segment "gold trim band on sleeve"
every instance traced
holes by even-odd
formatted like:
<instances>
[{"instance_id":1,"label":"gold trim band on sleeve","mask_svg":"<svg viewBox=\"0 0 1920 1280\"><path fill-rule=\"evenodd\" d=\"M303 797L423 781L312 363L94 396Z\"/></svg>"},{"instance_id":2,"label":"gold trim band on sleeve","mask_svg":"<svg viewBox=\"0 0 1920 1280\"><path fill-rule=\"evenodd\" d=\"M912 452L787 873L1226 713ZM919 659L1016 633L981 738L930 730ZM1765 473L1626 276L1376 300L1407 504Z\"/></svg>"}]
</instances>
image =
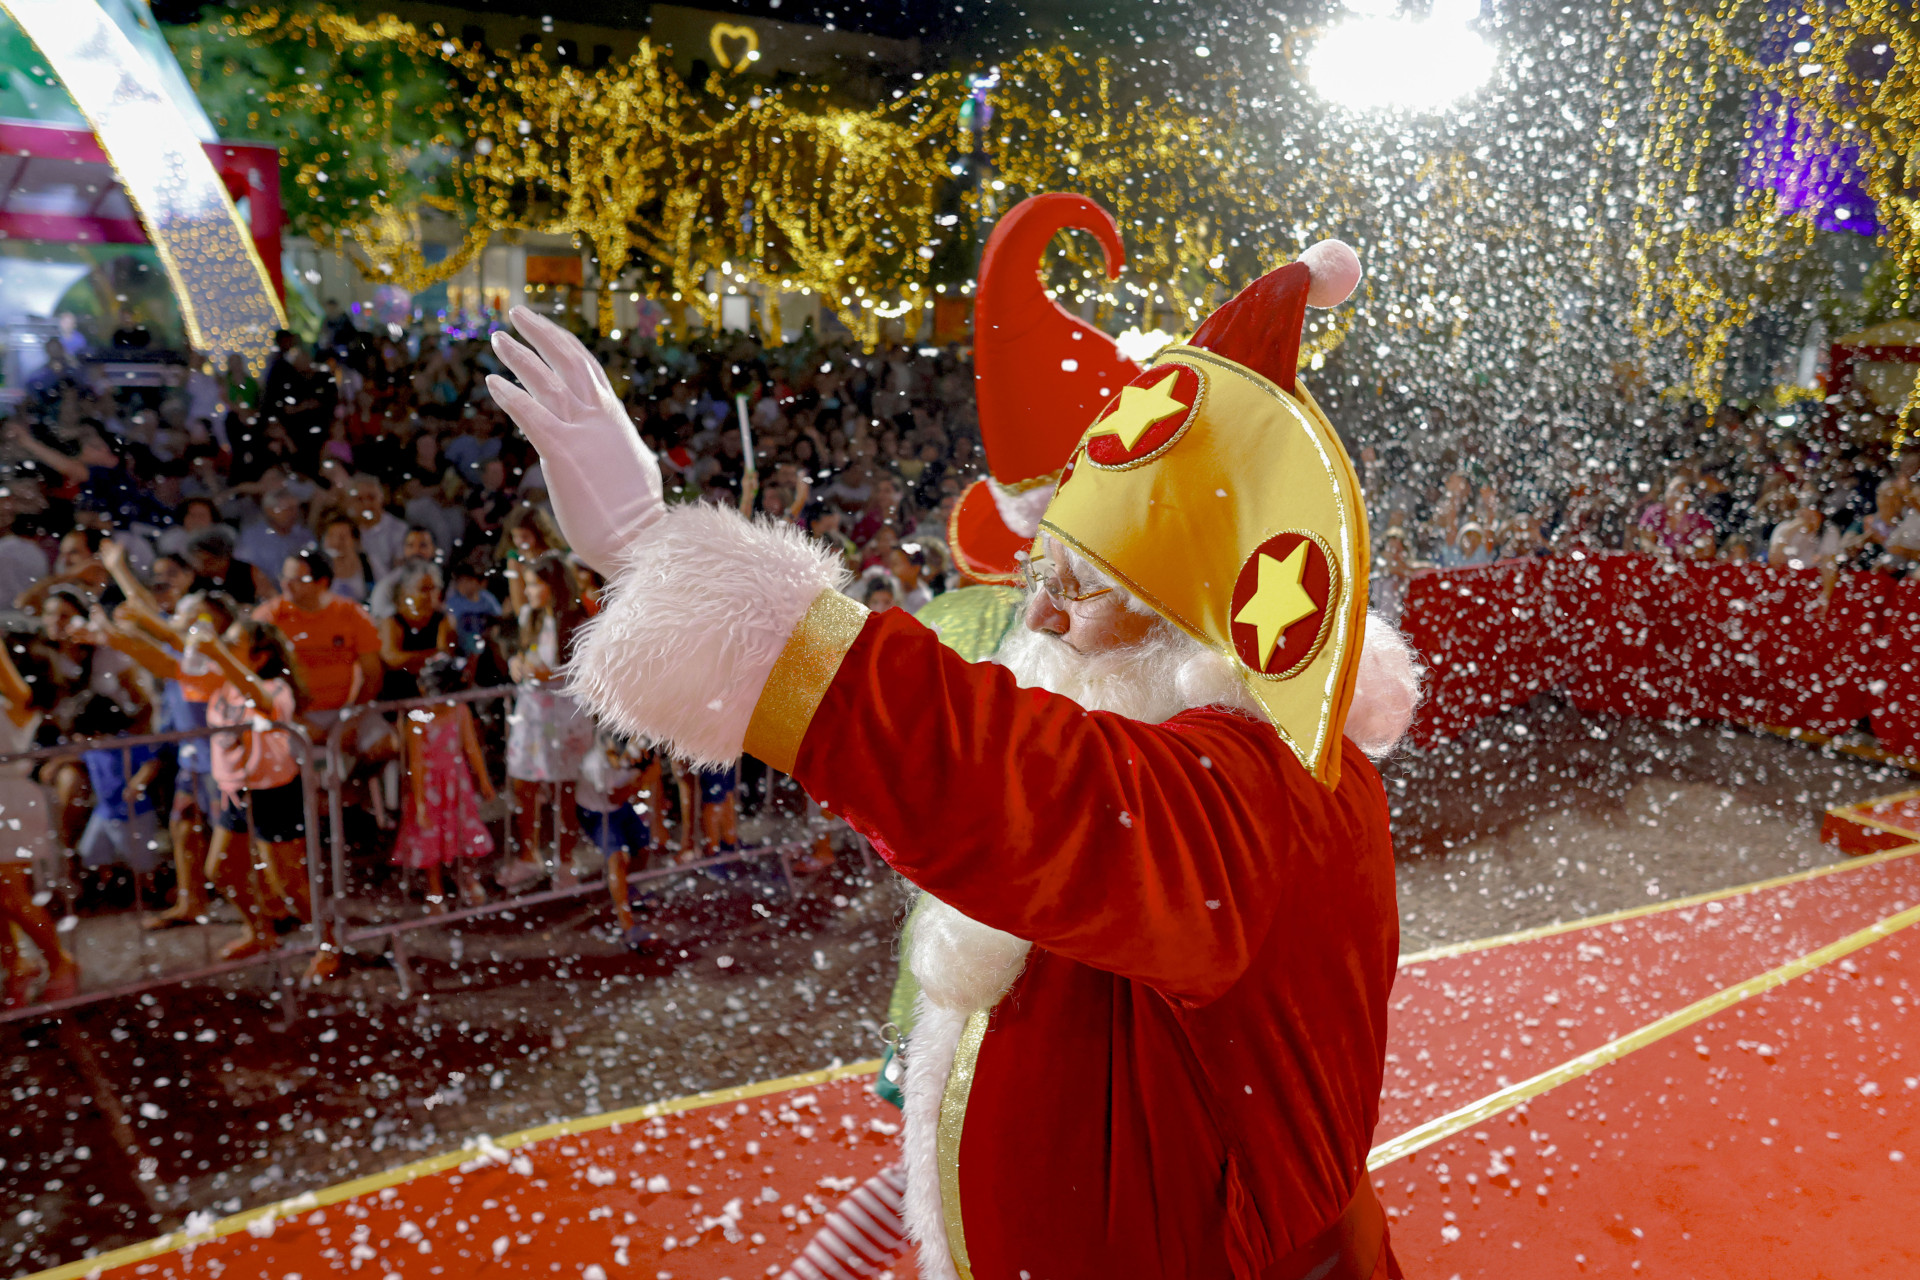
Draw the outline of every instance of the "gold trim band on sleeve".
<instances>
[{"instance_id":1,"label":"gold trim band on sleeve","mask_svg":"<svg viewBox=\"0 0 1920 1280\"><path fill-rule=\"evenodd\" d=\"M745 737L744 749L776 770L791 773L804 735L844 659L870 615L865 606L830 588L818 594L780 653L755 706Z\"/></svg>"},{"instance_id":2,"label":"gold trim band on sleeve","mask_svg":"<svg viewBox=\"0 0 1920 1280\"><path fill-rule=\"evenodd\" d=\"M978 1010L970 1015L960 1036L941 1101L937 1129L937 1155L944 1222L950 1254L959 1280L973 1280L963 1225L958 1159L967 1106L978 1056L990 1016L990 1010Z\"/></svg>"}]
</instances>

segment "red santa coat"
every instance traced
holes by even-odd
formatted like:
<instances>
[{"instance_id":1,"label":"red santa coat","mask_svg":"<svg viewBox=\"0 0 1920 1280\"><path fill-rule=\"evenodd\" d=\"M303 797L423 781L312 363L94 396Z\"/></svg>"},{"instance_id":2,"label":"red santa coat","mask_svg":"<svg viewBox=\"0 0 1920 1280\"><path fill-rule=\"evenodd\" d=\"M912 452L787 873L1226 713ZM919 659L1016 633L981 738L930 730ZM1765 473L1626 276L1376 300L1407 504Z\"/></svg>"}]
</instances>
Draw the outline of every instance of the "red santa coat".
<instances>
[{"instance_id":1,"label":"red santa coat","mask_svg":"<svg viewBox=\"0 0 1920 1280\"><path fill-rule=\"evenodd\" d=\"M1036 944L1023 975L994 1010L978 1055L957 1159L965 1241L976 1280L1258 1276L1337 1217L1361 1178L1377 1114L1398 924L1387 806L1377 771L1347 742L1337 789L1317 783L1266 722L1222 710L1193 710L1157 726L1086 710L1065 698L1019 687L1002 667L967 664L902 612L870 618L852 643L800 739L793 775L819 800L847 818L901 874L966 914Z\"/></svg>"}]
</instances>

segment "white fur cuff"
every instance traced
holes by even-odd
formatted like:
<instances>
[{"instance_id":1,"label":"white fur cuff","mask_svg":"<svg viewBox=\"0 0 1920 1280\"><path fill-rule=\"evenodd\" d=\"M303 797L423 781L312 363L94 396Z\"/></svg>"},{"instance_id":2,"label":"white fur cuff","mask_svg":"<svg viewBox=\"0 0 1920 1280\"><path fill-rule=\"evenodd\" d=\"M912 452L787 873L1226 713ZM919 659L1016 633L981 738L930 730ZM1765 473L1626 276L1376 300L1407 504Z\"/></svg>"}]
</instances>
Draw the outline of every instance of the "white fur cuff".
<instances>
[{"instance_id":1,"label":"white fur cuff","mask_svg":"<svg viewBox=\"0 0 1920 1280\"><path fill-rule=\"evenodd\" d=\"M705 766L724 766L737 760L755 704L784 645L821 590L843 588L849 578L837 555L791 526L747 519L730 510L703 503L671 509L623 554L608 585L599 614L580 631L569 670L571 690L614 730L649 743L665 744L676 756Z\"/></svg>"}]
</instances>

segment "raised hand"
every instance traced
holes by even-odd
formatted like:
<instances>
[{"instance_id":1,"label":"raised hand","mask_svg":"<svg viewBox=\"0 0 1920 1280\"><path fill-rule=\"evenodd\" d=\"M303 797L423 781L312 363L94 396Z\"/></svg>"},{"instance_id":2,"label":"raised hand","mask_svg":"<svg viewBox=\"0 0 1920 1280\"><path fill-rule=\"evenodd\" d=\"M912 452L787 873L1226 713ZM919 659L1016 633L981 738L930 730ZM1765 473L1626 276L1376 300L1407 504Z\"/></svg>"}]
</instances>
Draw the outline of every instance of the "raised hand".
<instances>
[{"instance_id":1,"label":"raised hand","mask_svg":"<svg viewBox=\"0 0 1920 1280\"><path fill-rule=\"evenodd\" d=\"M511 311L512 322L533 350L503 332L493 335L493 350L524 385L524 389L495 374L486 380L490 393L539 451L553 512L576 555L605 578L617 571L620 553L630 546L665 512L658 461L643 442L597 361L575 336L524 306Z\"/></svg>"}]
</instances>

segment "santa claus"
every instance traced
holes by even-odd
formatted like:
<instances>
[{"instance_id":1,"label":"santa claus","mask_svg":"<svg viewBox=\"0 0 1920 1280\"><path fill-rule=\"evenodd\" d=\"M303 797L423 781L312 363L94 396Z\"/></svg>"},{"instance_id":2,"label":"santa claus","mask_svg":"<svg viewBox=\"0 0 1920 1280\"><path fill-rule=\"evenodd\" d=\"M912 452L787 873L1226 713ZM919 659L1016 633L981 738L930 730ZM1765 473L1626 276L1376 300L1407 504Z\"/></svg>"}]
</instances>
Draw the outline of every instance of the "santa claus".
<instances>
[{"instance_id":1,"label":"santa claus","mask_svg":"<svg viewBox=\"0 0 1920 1280\"><path fill-rule=\"evenodd\" d=\"M1044 507L1024 564L1025 618L995 664L969 664L900 610L872 616L844 595L840 558L795 531L711 506L664 507L658 468L587 349L554 324L520 308L513 319L533 351L500 334L495 349L525 388L492 377L489 389L539 449L555 510L577 553L610 580L601 610L574 652L574 686L613 727L702 763L731 762L743 748L794 777L940 904L920 913L909 958L924 992L907 1055L908 1218L928 1277L1233 1277L1292 1280L1397 1276L1365 1165L1377 1109L1398 931L1385 793L1366 752L1390 747L1411 717L1418 681L1404 644L1366 613L1367 533L1358 487L1341 442L1295 376L1305 306L1343 302L1360 272L1347 246L1325 241L1249 287L1120 389L1083 435Z\"/></svg>"}]
</instances>

